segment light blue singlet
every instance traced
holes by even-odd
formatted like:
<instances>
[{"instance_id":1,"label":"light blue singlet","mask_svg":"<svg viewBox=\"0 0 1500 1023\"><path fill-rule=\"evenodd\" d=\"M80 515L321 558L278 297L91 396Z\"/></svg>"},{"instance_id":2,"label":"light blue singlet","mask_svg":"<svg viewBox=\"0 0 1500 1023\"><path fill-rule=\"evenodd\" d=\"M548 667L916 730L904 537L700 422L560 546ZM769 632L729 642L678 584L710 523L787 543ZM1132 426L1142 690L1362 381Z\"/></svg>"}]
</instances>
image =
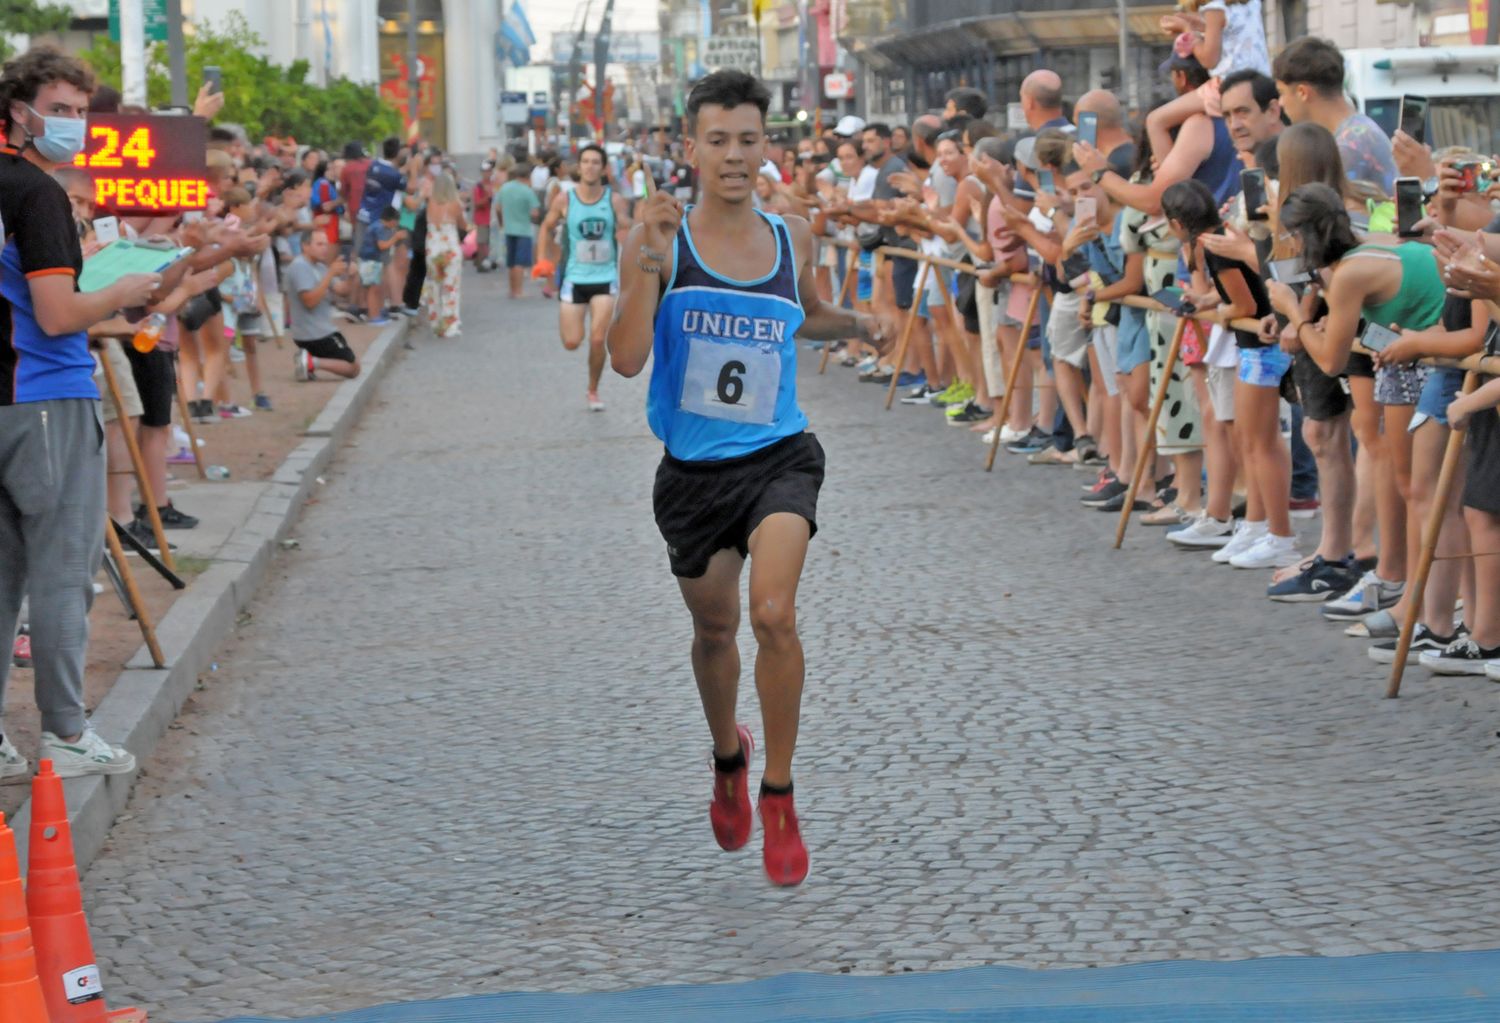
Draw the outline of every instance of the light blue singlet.
<instances>
[{"instance_id":1,"label":"light blue singlet","mask_svg":"<svg viewBox=\"0 0 1500 1023\"><path fill-rule=\"evenodd\" d=\"M796 333L805 318L798 293L796 259L789 231L781 217L758 211L777 239L777 260L768 275L755 281L734 281L704 265L694 246L687 214L675 242L675 268L659 304L655 322L654 362L647 403L648 422L671 456L684 461L712 461L743 457L804 430L808 422L796 399Z\"/></svg>"}]
</instances>

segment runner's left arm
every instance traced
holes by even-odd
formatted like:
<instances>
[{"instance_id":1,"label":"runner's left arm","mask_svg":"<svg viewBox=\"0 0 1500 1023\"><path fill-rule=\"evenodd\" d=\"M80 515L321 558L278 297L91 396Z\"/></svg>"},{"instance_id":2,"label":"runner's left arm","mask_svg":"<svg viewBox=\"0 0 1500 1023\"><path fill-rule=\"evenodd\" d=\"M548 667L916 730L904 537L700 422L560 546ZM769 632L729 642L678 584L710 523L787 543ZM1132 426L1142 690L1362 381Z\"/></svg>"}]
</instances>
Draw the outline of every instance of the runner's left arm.
<instances>
[{"instance_id":1,"label":"runner's left arm","mask_svg":"<svg viewBox=\"0 0 1500 1023\"><path fill-rule=\"evenodd\" d=\"M835 340L857 337L884 354L894 343L896 336L895 326L885 318L843 309L823 301L818 292L812 256L813 250L811 227L804 218L793 216L784 218L791 236L798 267L797 279L799 296L804 310L804 321L797 335L812 340Z\"/></svg>"}]
</instances>

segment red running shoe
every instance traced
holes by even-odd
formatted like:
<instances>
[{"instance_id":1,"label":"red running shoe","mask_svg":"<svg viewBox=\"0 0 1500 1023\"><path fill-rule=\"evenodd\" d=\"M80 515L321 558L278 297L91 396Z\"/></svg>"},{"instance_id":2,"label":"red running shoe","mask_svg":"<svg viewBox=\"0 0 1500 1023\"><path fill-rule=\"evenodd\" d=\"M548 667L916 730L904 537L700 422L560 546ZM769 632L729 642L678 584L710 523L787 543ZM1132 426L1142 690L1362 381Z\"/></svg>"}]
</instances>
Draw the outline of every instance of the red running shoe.
<instances>
[{"instance_id":1,"label":"red running shoe","mask_svg":"<svg viewBox=\"0 0 1500 1023\"><path fill-rule=\"evenodd\" d=\"M18 667L32 667L32 651L30 635L24 632L16 636L13 648L13 666Z\"/></svg>"},{"instance_id":2,"label":"red running shoe","mask_svg":"<svg viewBox=\"0 0 1500 1023\"><path fill-rule=\"evenodd\" d=\"M724 773L714 769L714 789L710 809L710 819L716 840L723 850L732 851L742 848L749 840L753 825L753 816L748 791L748 776L749 764L754 748L754 739L748 728L742 724L736 726L745 762L733 771Z\"/></svg>"},{"instance_id":3,"label":"red running shoe","mask_svg":"<svg viewBox=\"0 0 1500 1023\"><path fill-rule=\"evenodd\" d=\"M783 886L793 886L801 883L808 874L809 860L806 848L801 836L791 793L777 794L762 792L758 803L764 837L763 861L767 873L772 883Z\"/></svg>"}]
</instances>

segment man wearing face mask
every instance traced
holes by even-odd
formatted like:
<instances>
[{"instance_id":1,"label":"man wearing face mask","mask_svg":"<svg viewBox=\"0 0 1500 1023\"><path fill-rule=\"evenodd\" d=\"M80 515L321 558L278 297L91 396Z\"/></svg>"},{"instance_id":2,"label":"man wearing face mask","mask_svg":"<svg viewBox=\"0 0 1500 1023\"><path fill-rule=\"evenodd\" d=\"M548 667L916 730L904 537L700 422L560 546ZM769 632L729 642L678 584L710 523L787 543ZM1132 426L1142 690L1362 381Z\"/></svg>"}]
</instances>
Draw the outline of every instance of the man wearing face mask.
<instances>
[{"instance_id":1,"label":"man wearing face mask","mask_svg":"<svg viewBox=\"0 0 1500 1023\"><path fill-rule=\"evenodd\" d=\"M13 636L23 594L29 594L36 699L43 725L42 752L63 776L126 773L135 768L134 755L101 739L84 717L83 690L88 615L103 548L105 461L99 398L86 330L118 309L143 307L160 282L160 275L130 275L99 291L82 295L76 285L84 261L67 193L50 175L84 149L86 114L95 79L86 65L51 48L36 48L10 61L0 73L0 111L7 139L0 151L0 214L7 238L0 256L0 637ZM0 733L0 777L26 774L29 764ZM11 662L0 658L0 700Z\"/></svg>"}]
</instances>

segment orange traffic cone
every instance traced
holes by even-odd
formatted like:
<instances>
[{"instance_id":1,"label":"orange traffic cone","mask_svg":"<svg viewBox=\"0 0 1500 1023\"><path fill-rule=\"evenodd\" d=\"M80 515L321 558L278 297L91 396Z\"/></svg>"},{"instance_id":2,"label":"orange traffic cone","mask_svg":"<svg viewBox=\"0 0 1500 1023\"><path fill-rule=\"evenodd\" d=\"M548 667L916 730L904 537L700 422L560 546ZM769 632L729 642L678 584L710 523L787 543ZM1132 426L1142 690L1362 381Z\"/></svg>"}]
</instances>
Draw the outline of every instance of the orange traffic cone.
<instances>
[{"instance_id":1,"label":"orange traffic cone","mask_svg":"<svg viewBox=\"0 0 1500 1023\"><path fill-rule=\"evenodd\" d=\"M47 1008L37 970L13 833L0 813L0 1018L9 1023L49 1023Z\"/></svg>"},{"instance_id":2,"label":"orange traffic cone","mask_svg":"<svg viewBox=\"0 0 1500 1023\"><path fill-rule=\"evenodd\" d=\"M144 1015L133 1009L110 1012L106 1007L100 973L96 964L82 902L62 782L50 760L43 759L33 780L26 901L36 948L36 960L51 1023L109 1023L126 1019L144 1019Z\"/></svg>"}]
</instances>

